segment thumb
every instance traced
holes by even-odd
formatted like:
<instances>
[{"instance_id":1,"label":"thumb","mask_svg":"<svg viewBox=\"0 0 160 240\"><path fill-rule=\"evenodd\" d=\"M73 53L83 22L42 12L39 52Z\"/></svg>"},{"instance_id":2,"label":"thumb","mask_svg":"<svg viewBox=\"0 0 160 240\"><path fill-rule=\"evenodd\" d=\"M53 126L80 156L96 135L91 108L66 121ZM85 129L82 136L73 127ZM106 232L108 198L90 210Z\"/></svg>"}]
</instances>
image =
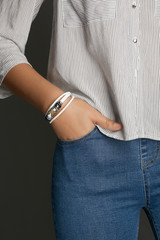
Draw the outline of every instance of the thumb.
<instances>
[{"instance_id":1,"label":"thumb","mask_svg":"<svg viewBox=\"0 0 160 240\"><path fill-rule=\"evenodd\" d=\"M106 129L114 131L120 130L123 126L122 124L114 121L108 118L103 115L98 111L97 110L96 117L94 114L95 118L95 124L99 125L104 128L108 128Z\"/></svg>"}]
</instances>

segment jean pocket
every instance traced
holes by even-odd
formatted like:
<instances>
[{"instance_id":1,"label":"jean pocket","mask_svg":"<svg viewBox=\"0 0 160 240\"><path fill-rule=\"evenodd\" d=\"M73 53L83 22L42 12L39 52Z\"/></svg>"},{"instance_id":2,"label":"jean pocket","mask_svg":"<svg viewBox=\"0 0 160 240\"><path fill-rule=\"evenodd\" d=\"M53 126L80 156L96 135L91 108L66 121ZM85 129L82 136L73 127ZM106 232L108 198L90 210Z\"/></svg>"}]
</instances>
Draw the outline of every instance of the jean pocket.
<instances>
[{"instance_id":1,"label":"jean pocket","mask_svg":"<svg viewBox=\"0 0 160 240\"><path fill-rule=\"evenodd\" d=\"M65 140L59 139L57 136L57 143L61 145L69 145L82 142L86 140L87 139L91 138L92 137L95 132L96 134L96 132L98 129L96 125L94 127L90 132L79 138L74 139L70 140Z\"/></svg>"},{"instance_id":2,"label":"jean pocket","mask_svg":"<svg viewBox=\"0 0 160 240\"><path fill-rule=\"evenodd\" d=\"M160 0L155 0L155 4L154 13L154 17L160 18Z\"/></svg>"},{"instance_id":3,"label":"jean pocket","mask_svg":"<svg viewBox=\"0 0 160 240\"><path fill-rule=\"evenodd\" d=\"M116 17L116 4L117 0L62 0L63 16L63 26L66 27L79 27L86 24L92 23L97 21L101 21L115 19Z\"/></svg>"}]
</instances>

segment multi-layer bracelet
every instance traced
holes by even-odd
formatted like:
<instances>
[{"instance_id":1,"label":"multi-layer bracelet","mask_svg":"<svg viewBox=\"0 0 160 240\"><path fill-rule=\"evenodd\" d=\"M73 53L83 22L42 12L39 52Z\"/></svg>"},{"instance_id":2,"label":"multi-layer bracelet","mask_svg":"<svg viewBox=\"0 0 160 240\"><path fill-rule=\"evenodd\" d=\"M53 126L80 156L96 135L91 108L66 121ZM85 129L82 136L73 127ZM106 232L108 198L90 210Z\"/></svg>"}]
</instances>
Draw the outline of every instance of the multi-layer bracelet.
<instances>
[{"instance_id":1,"label":"multi-layer bracelet","mask_svg":"<svg viewBox=\"0 0 160 240\"><path fill-rule=\"evenodd\" d=\"M74 96L72 96L72 98L70 100L60 112L54 117L54 116L62 106L63 102L71 95L71 92L66 92L64 93L57 98L50 106L46 112L45 114L45 118L48 122L49 121L50 124L65 110L73 100L74 98ZM59 100L60 99L62 100Z\"/></svg>"}]
</instances>

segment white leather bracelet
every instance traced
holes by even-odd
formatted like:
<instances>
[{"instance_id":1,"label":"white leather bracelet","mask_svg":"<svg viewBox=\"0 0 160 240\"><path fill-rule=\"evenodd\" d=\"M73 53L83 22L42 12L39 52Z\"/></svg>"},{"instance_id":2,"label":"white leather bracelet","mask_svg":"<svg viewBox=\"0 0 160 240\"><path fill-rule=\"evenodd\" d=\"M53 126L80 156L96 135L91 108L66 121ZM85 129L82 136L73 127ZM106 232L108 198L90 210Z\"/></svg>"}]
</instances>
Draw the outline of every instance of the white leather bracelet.
<instances>
[{"instance_id":1,"label":"white leather bracelet","mask_svg":"<svg viewBox=\"0 0 160 240\"><path fill-rule=\"evenodd\" d=\"M51 109L53 114L53 112L55 113L57 112L63 103L71 94L71 92L66 92L64 93L57 98L50 106L46 112L45 115L45 117L47 120L51 120L52 118ZM61 97L62 99L59 101L58 101Z\"/></svg>"},{"instance_id":2,"label":"white leather bracelet","mask_svg":"<svg viewBox=\"0 0 160 240\"><path fill-rule=\"evenodd\" d=\"M72 98L70 100L60 112L52 119L51 119L49 123L51 124L61 113L62 115L62 113L69 105L71 103L75 97L73 95Z\"/></svg>"}]
</instances>

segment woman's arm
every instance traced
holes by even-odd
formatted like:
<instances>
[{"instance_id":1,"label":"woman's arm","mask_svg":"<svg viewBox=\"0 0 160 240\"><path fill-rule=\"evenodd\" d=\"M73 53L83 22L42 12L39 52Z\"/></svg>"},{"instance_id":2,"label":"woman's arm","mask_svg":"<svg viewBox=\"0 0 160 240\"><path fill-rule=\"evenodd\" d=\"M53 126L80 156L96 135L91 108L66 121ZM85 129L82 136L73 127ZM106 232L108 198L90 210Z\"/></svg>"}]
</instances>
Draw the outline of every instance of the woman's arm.
<instances>
[{"instance_id":1,"label":"woman's arm","mask_svg":"<svg viewBox=\"0 0 160 240\"><path fill-rule=\"evenodd\" d=\"M52 103L58 97L64 92L60 89L44 78L37 72L32 67L28 61L24 53L25 51L25 47L28 37L32 21L36 16L44 0L12 0L11 8L9 8L6 0L1 0L2 11L0 11L0 88L0 92L3 84L7 86L9 90L33 105L44 113ZM80 98L75 98L63 113L54 120L51 124L57 136L62 139L75 139L85 135L87 133L97 124L105 128L113 130L119 130L122 126L118 127L114 126L114 121L104 116L98 111ZM71 96L69 96L62 107L66 105L71 98Z\"/></svg>"},{"instance_id":2,"label":"woman's arm","mask_svg":"<svg viewBox=\"0 0 160 240\"><path fill-rule=\"evenodd\" d=\"M10 0L10 5L6 0L1 0L0 7L0 70L0 97L6 97L3 94L3 87L7 86L7 91L10 92L10 95L14 93L33 105L45 113L48 108L53 101L64 92L40 75L31 65L28 61L25 55L25 48L28 37L33 20L35 19L44 0Z\"/></svg>"},{"instance_id":3,"label":"woman's arm","mask_svg":"<svg viewBox=\"0 0 160 240\"><path fill-rule=\"evenodd\" d=\"M10 90L18 96L19 96L34 106L45 114L46 111L51 104L64 92L43 77L33 68L28 64L23 63L17 65L10 70L6 76L3 81L3 84L7 86ZM69 96L65 102L65 103L69 102L67 100L71 98ZM65 104L62 105L65 106Z\"/></svg>"},{"instance_id":4,"label":"woman's arm","mask_svg":"<svg viewBox=\"0 0 160 240\"><path fill-rule=\"evenodd\" d=\"M3 81L9 71L17 65L24 63L31 65L25 55L25 48L28 38L32 22L36 17L44 0L12 0L8 1L4 0L0 0L0 98L4 98L13 94L9 89L4 87ZM15 69L14 72L15 74Z\"/></svg>"},{"instance_id":5,"label":"woman's arm","mask_svg":"<svg viewBox=\"0 0 160 240\"><path fill-rule=\"evenodd\" d=\"M11 91L33 105L40 110L45 114L45 113L48 108L56 98L60 96L65 91L63 91L44 78L37 72L28 64L22 63L12 68L8 73L4 79L3 82ZM62 139L74 139L80 137L84 135L93 128L95 124L98 124L109 129L113 130L117 130L117 127L113 125L115 122L107 118L91 106L84 101L76 97L72 102L62 114L54 121L51 124L57 136ZM63 102L62 108L66 105L71 98L70 95L64 103Z\"/></svg>"}]
</instances>

